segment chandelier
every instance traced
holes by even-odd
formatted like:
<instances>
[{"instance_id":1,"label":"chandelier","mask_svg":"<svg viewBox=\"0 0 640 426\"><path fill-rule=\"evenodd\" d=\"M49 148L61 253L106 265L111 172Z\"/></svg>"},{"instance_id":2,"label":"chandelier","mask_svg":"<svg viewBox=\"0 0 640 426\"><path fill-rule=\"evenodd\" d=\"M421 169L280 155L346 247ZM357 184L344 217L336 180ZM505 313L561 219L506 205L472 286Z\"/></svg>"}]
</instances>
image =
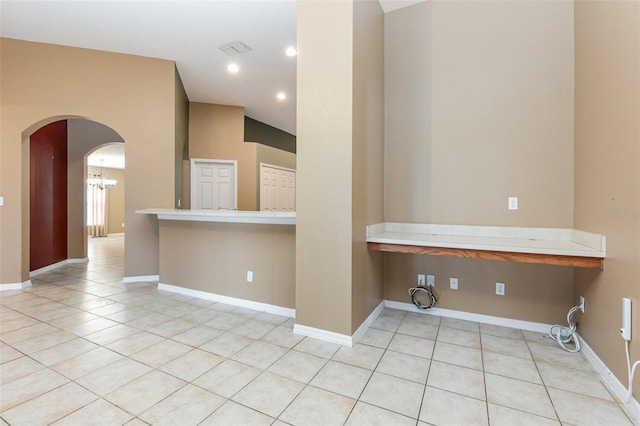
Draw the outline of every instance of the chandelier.
<instances>
[{"instance_id":1,"label":"chandelier","mask_svg":"<svg viewBox=\"0 0 640 426\"><path fill-rule=\"evenodd\" d=\"M90 185L94 186L102 190L117 184L117 180L107 178L105 173L103 169L103 159L100 159L101 164L100 169L100 174L90 174L87 182L89 186Z\"/></svg>"}]
</instances>

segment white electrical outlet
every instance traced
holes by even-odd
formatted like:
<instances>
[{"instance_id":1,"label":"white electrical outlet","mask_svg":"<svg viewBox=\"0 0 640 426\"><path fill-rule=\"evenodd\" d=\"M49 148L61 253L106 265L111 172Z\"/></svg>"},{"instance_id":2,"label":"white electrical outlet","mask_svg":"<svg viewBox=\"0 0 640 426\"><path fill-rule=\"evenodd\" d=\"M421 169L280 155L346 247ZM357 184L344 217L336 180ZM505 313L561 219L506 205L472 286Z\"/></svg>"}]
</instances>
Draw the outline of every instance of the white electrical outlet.
<instances>
[{"instance_id":1,"label":"white electrical outlet","mask_svg":"<svg viewBox=\"0 0 640 426\"><path fill-rule=\"evenodd\" d=\"M247 273L246 278L247 282L252 282L253 280L253 272L251 271L247 271Z\"/></svg>"},{"instance_id":2,"label":"white electrical outlet","mask_svg":"<svg viewBox=\"0 0 640 426\"><path fill-rule=\"evenodd\" d=\"M579 304L581 312L584 313L585 313L585 298L582 296L580 296L580 304Z\"/></svg>"},{"instance_id":3,"label":"white electrical outlet","mask_svg":"<svg viewBox=\"0 0 640 426\"><path fill-rule=\"evenodd\" d=\"M427 275L427 286L430 287L434 287L435 285L435 276L433 275Z\"/></svg>"},{"instance_id":4,"label":"white electrical outlet","mask_svg":"<svg viewBox=\"0 0 640 426\"><path fill-rule=\"evenodd\" d=\"M450 278L450 289L457 290L458 288L458 280L459 279L451 277L453 278Z\"/></svg>"},{"instance_id":5,"label":"white electrical outlet","mask_svg":"<svg viewBox=\"0 0 640 426\"><path fill-rule=\"evenodd\" d=\"M496 295L500 295L504 296L505 294L505 283L500 282L496 282Z\"/></svg>"},{"instance_id":6,"label":"white electrical outlet","mask_svg":"<svg viewBox=\"0 0 640 426\"><path fill-rule=\"evenodd\" d=\"M625 340L630 341L632 336L631 331L631 312L632 306L631 299L627 298L622 298L622 328L620 329L621 335Z\"/></svg>"},{"instance_id":7,"label":"white electrical outlet","mask_svg":"<svg viewBox=\"0 0 640 426\"><path fill-rule=\"evenodd\" d=\"M424 287L425 285L425 275L423 274L418 274L417 282L417 286L420 287Z\"/></svg>"},{"instance_id":8,"label":"white electrical outlet","mask_svg":"<svg viewBox=\"0 0 640 426\"><path fill-rule=\"evenodd\" d=\"M508 197L508 209L511 210L518 210L518 197Z\"/></svg>"}]
</instances>

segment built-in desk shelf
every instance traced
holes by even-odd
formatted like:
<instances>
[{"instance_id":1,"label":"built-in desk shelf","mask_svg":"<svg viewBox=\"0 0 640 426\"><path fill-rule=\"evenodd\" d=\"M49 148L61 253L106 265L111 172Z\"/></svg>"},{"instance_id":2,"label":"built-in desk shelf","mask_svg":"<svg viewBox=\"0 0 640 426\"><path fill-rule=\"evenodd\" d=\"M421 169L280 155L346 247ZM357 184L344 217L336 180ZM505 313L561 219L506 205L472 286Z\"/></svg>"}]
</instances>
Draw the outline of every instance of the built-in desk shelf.
<instances>
[{"instance_id":1,"label":"built-in desk shelf","mask_svg":"<svg viewBox=\"0 0 640 426\"><path fill-rule=\"evenodd\" d=\"M367 237L368 249L376 251L483 259L587 268L603 269L605 256L605 236L575 229L450 225L395 223L384 223L367 226Z\"/></svg>"}]
</instances>

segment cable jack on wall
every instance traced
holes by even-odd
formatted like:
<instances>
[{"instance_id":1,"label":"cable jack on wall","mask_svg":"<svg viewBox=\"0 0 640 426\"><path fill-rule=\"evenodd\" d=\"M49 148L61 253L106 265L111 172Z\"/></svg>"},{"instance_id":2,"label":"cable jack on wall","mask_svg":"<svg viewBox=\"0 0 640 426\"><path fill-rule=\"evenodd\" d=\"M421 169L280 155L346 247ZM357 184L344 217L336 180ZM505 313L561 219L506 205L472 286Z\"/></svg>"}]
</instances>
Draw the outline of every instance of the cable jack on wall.
<instances>
[{"instance_id":1,"label":"cable jack on wall","mask_svg":"<svg viewBox=\"0 0 640 426\"><path fill-rule=\"evenodd\" d=\"M437 299L431 289L423 287L415 287L408 290L412 301L415 306L420 309L428 309L434 306L437 301ZM426 300L423 304L419 299L422 294L426 295ZM425 299L423 296L422 299Z\"/></svg>"},{"instance_id":2,"label":"cable jack on wall","mask_svg":"<svg viewBox=\"0 0 640 426\"><path fill-rule=\"evenodd\" d=\"M581 311L584 312L584 299L581 297L581 303L578 305L571 308L567 315L567 320L568 326L555 325L550 328L549 335L551 338L558 342L561 347L566 351L573 353L580 352L580 343L576 335L577 323L575 323L573 319L576 314Z\"/></svg>"}]
</instances>

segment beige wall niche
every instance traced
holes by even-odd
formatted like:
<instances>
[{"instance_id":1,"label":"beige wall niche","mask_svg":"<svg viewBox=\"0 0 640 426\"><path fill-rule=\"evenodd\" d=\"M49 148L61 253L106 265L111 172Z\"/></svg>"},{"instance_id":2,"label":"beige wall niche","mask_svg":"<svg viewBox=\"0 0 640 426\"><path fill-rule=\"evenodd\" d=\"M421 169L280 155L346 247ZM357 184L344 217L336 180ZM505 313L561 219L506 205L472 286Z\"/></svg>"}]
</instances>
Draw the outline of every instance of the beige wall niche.
<instances>
[{"instance_id":1,"label":"beige wall niche","mask_svg":"<svg viewBox=\"0 0 640 426\"><path fill-rule=\"evenodd\" d=\"M385 148L385 221L392 222L573 228L573 71L573 2L519 2L457 1L452 2L425 2L385 14L386 111ZM573 302L571 288L573 269L437 258L409 259L394 255L385 255L385 298L410 303L406 289L415 285L417 273L445 275L447 289L437 288L442 294L437 306L463 311L550 323L561 322ZM447 291L449 277L461 278L461 291ZM506 296L495 296L495 282L507 282ZM519 211L509 211L508 196L519 196ZM536 297L525 302L524 298L540 286L550 291L538 291ZM403 267L412 264L410 275Z\"/></svg>"},{"instance_id":2,"label":"beige wall niche","mask_svg":"<svg viewBox=\"0 0 640 426\"><path fill-rule=\"evenodd\" d=\"M384 124L384 214L386 220L430 223L432 213L429 208L431 204L431 145L430 124L431 82L430 11L433 2L424 2L400 9L385 14L384 31L384 88L385 115Z\"/></svg>"},{"instance_id":3,"label":"beige wall niche","mask_svg":"<svg viewBox=\"0 0 640 426\"><path fill-rule=\"evenodd\" d=\"M574 300L583 295L586 299L586 314L580 318L579 333L623 385L627 387L627 371L624 345L618 330L621 325L622 297L632 298L632 338L630 349L632 362L640 358L640 347L638 340L640 329L640 119L640 3L636 1L577 1L575 5L575 78L576 82L575 123L575 227L606 235L607 253L604 271L576 270ZM634 384L634 398L640 399L640 375L636 372Z\"/></svg>"},{"instance_id":4,"label":"beige wall niche","mask_svg":"<svg viewBox=\"0 0 640 426\"><path fill-rule=\"evenodd\" d=\"M521 264L512 262L392 253L384 253L384 289L385 299L412 304L407 290L415 286L418 273L435 275L434 291L438 300L436 307L441 308L518 320L549 324L565 324L568 307L573 295L573 268L532 264ZM505 282L506 289L504 297L496 295L496 282ZM458 279L459 290L450 290L449 285L450 276Z\"/></svg>"},{"instance_id":5,"label":"beige wall niche","mask_svg":"<svg viewBox=\"0 0 640 426\"><path fill-rule=\"evenodd\" d=\"M174 195L175 97L175 70L173 62L164 60L2 38L0 42L1 101L0 106L0 118L2 125L0 132L0 192L5 198L5 205L0 210L0 283L20 283L28 280L29 264L28 140L31 133L49 122L67 118L88 118L104 124L116 131L126 141L127 165L126 217L127 235L125 242L125 276L157 275L158 271L158 244L157 223L155 219L135 214L135 210L151 207L172 207Z\"/></svg>"}]
</instances>

